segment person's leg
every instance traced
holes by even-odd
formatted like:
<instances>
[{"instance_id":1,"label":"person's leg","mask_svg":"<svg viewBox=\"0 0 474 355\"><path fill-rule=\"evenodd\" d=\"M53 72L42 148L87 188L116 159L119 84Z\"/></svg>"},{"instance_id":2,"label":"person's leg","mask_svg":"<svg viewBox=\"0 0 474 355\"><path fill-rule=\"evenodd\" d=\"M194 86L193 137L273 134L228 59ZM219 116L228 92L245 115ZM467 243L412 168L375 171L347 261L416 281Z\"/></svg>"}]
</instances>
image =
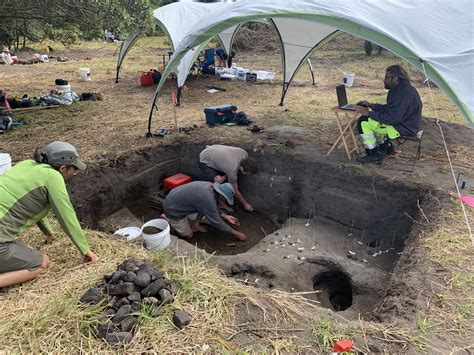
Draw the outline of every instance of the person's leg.
<instances>
[{"instance_id":1,"label":"person's leg","mask_svg":"<svg viewBox=\"0 0 474 355\"><path fill-rule=\"evenodd\" d=\"M49 267L50 263L49 257L43 254L43 261L41 267L30 270L25 269L23 270L12 271L0 274L0 288L3 287L19 284L34 279L40 273L45 270Z\"/></svg>"},{"instance_id":2,"label":"person's leg","mask_svg":"<svg viewBox=\"0 0 474 355\"><path fill-rule=\"evenodd\" d=\"M357 126L361 139L366 151L366 155L362 157L357 157L356 160L361 163L380 163L384 157L378 154L377 143L377 139L375 133L378 126L379 122L372 119L366 116L361 116L358 120Z\"/></svg>"},{"instance_id":3,"label":"person's leg","mask_svg":"<svg viewBox=\"0 0 474 355\"><path fill-rule=\"evenodd\" d=\"M48 268L50 264L49 258L38 251L30 248L20 241L13 241L15 242L0 243L0 287L8 286L28 281L36 277L41 272Z\"/></svg>"},{"instance_id":4,"label":"person's leg","mask_svg":"<svg viewBox=\"0 0 474 355\"><path fill-rule=\"evenodd\" d=\"M175 234L186 239L192 239L193 235L193 231L187 217L180 219L175 219L161 215L168 220L170 227L174 230Z\"/></svg>"},{"instance_id":5,"label":"person's leg","mask_svg":"<svg viewBox=\"0 0 474 355\"><path fill-rule=\"evenodd\" d=\"M379 126L375 128L375 133L379 147L379 153L386 156L394 155L396 152L390 140L395 139L400 136L399 132L391 125L379 124Z\"/></svg>"},{"instance_id":6,"label":"person's leg","mask_svg":"<svg viewBox=\"0 0 474 355\"><path fill-rule=\"evenodd\" d=\"M201 170L205 176L208 181L214 182L216 176L221 176L226 175L221 172L213 168L208 166L205 164L201 162L199 162L199 166Z\"/></svg>"}]
</instances>

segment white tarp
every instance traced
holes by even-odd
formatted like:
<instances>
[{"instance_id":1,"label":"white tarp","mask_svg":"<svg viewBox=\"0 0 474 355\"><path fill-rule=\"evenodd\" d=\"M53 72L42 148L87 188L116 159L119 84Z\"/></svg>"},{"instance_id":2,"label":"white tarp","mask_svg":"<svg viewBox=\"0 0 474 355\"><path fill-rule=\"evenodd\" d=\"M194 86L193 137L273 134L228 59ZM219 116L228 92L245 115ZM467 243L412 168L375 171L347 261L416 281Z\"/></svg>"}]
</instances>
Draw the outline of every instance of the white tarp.
<instances>
[{"instance_id":1,"label":"white tarp","mask_svg":"<svg viewBox=\"0 0 474 355\"><path fill-rule=\"evenodd\" d=\"M175 67L188 49L209 39L232 26L245 22L265 18L290 18L307 20L333 27L371 41L388 49L422 71L445 92L461 111L469 123L474 126L474 29L473 20L474 2L470 0L351 0L319 0L311 1L265 0L258 1L245 0L234 3L226 4L224 8L218 8L193 27L176 49L169 66L164 73L164 77ZM155 99L161 87L161 83L157 88Z\"/></svg>"}]
</instances>

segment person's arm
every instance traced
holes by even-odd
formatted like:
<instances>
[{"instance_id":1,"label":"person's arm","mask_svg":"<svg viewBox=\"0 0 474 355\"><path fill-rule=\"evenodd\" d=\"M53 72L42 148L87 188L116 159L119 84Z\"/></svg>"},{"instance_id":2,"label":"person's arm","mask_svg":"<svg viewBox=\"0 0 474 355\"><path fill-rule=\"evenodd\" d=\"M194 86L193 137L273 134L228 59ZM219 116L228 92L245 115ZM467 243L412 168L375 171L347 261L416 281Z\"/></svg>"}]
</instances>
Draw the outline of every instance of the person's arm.
<instances>
[{"instance_id":1,"label":"person's arm","mask_svg":"<svg viewBox=\"0 0 474 355\"><path fill-rule=\"evenodd\" d=\"M410 101L408 97L404 97L403 93L397 92L396 94L394 93L388 95L386 105L374 105L373 111L369 113L369 117L386 124L393 125L400 123L404 121L406 117L410 107Z\"/></svg>"},{"instance_id":2,"label":"person's arm","mask_svg":"<svg viewBox=\"0 0 474 355\"><path fill-rule=\"evenodd\" d=\"M46 216L44 218L40 220L36 223L39 228L43 234L47 237L49 237L53 235L52 228Z\"/></svg>"},{"instance_id":3,"label":"person's arm","mask_svg":"<svg viewBox=\"0 0 474 355\"><path fill-rule=\"evenodd\" d=\"M232 185L234 189L236 198L243 206L246 211L252 211L253 209L252 205L249 204L245 199L239 190L238 184L237 182L233 182Z\"/></svg>"},{"instance_id":4,"label":"person's arm","mask_svg":"<svg viewBox=\"0 0 474 355\"><path fill-rule=\"evenodd\" d=\"M47 186L49 200L56 217L58 220L63 230L77 247L83 255L87 256L91 261L95 261L97 257L93 255L88 244L84 233L80 225L73 207L70 201L63 177L58 173L51 173L49 182Z\"/></svg>"},{"instance_id":5,"label":"person's arm","mask_svg":"<svg viewBox=\"0 0 474 355\"><path fill-rule=\"evenodd\" d=\"M204 215L211 225L220 230L227 233L232 233L232 228L227 224L224 221L221 217L214 197L210 200L204 199L201 201L201 205L199 209L198 208L200 214Z\"/></svg>"}]
</instances>

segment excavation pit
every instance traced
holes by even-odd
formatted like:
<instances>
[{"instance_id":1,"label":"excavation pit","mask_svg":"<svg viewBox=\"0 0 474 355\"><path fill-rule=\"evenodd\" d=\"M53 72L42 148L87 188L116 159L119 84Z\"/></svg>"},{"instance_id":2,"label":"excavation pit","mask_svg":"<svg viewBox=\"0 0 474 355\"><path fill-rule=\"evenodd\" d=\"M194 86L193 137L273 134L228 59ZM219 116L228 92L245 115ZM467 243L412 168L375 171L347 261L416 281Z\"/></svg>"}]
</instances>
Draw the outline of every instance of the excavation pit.
<instances>
[{"instance_id":1,"label":"excavation pit","mask_svg":"<svg viewBox=\"0 0 474 355\"><path fill-rule=\"evenodd\" d=\"M270 289L275 287L291 292L295 291L308 292L308 297L318 300L321 306L338 311L366 314L371 312L386 293L386 286L391 277L390 273L403 250L422 201L423 191L397 182L391 182L382 177L365 174L363 170L341 168L324 159L312 160L269 151L257 152L247 149L259 164L259 172L253 176L243 177L239 184L242 192L259 213L248 213L238 208L234 214L241 220L240 230L247 234L248 240L243 243L208 226L206 233L197 233L191 242L199 248L216 255L216 263L231 276L255 286ZM203 178L197 164L199 153L206 146L199 144L165 146L155 147L121 156L105 164L89 167L87 176L77 176L70 189L74 205L82 222L92 229L98 229L99 221L126 206L140 222L158 218L162 212L150 206L149 197L161 190L164 178L181 172L191 176L194 181ZM272 273L272 277L261 277L258 272L262 267Z\"/></svg>"}]
</instances>

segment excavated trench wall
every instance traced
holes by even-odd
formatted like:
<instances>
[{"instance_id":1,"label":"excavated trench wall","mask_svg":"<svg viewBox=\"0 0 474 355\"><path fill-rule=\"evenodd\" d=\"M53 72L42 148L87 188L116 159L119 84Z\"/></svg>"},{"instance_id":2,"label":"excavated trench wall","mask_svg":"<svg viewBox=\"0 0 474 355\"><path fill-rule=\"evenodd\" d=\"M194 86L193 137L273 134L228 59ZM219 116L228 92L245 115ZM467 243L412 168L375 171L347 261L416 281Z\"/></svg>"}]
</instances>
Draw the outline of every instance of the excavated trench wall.
<instances>
[{"instance_id":1,"label":"excavated trench wall","mask_svg":"<svg viewBox=\"0 0 474 355\"><path fill-rule=\"evenodd\" d=\"M418 215L417 200L422 197L422 192L402 184L388 181L384 178L364 174L364 170L339 167L326 160L313 161L292 155L268 151L254 151L247 149L252 157L258 161L260 171L253 176L245 177L239 182L242 191L256 209L262 211L269 211L277 215L281 223L289 217L306 218L310 216L320 216L334 221L355 231L363 231L365 243L390 245L398 249L403 249L403 240L409 234L413 219ZM142 200L146 205L146 198L152 193L160 190L163 179L178 172L182 172L192 176L193 180L199 180L202 176L197 164L199 153L206 145L180 145L155 147L127 154L88 168L87 173L76 177L70 186L71 198L81 221L90 228L96 228L98 221L133 202Z\"/></svg>"}]
</instances>

